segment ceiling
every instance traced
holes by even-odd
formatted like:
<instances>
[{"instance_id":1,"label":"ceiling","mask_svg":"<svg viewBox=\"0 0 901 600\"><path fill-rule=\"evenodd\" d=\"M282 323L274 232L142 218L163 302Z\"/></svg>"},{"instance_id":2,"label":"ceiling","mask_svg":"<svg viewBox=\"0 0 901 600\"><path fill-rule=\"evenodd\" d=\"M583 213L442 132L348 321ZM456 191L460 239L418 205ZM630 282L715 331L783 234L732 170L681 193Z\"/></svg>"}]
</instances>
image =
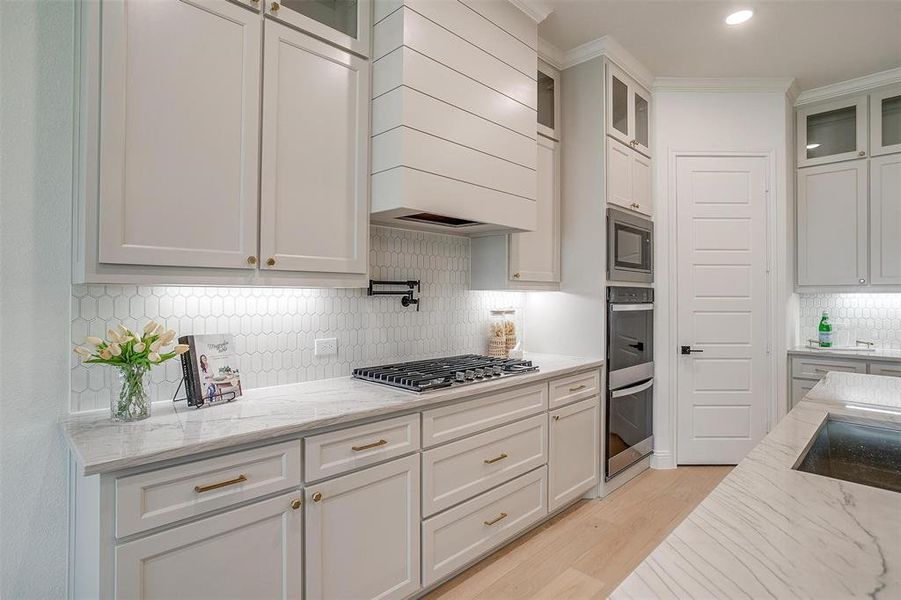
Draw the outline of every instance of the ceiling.
<instances>
[{"instance_id":1,"label":"ceiling","mask_svg":"<svg viewBox=\"0 0 901 600\"><path fill-rule=\"evenodd\" d=\"M901 0L880 1L858 0L832 1L810 0L776 0L744 2L700 0L543 0L542 4L553 11L539 26L540 37L564 51L609 34L656 76L681 77L795 77L800 90L804 90L901 66ZM740 8L754 8L755 16L745 24L729 27L722 22L726 15Z\"/></svg>"}]
</instances>

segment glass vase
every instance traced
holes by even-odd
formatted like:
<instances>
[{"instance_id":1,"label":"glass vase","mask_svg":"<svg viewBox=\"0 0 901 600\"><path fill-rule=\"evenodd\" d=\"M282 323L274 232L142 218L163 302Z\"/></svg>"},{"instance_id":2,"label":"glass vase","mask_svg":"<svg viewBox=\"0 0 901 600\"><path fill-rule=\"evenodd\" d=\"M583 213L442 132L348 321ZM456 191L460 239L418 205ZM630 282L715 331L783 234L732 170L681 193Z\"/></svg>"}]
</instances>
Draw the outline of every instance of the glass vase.
<instances>
[{"instance_id":1,"label":"glass vase","mask_svg":"<svg viewBox=\"0 0 901 600\"><path fill-rule=\"evenodd\" d=\"M115 421L137 421L150 417L150 396L148 388L150 381L150 367L142 365L129 364L127 365L115 366L116 376L116 383L112 386L111 403L111 418Z\"/></svg>"}]
</instances>

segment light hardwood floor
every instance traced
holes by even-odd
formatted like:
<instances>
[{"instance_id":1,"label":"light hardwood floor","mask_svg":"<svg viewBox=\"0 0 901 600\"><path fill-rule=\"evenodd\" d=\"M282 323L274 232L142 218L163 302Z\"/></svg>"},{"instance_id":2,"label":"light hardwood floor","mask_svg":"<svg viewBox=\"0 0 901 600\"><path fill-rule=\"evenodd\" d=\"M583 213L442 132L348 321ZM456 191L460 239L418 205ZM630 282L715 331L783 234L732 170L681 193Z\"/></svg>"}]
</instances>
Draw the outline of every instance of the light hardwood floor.
<instances>
[{"instance_id":1,"label":"light hardwood floor","mask_svg":"<svg viewBox=\"0 0 901 600\"><path fill-rule=\"evenodd\" d=\"M581 501L541 526L447 582L425 597L430 600L522 600L529 599L552 600L606 598L621 582L709 493L732 468L727 466L697 466L666 470L649 470L602 500Z\"/></svg>"}]
</instances>

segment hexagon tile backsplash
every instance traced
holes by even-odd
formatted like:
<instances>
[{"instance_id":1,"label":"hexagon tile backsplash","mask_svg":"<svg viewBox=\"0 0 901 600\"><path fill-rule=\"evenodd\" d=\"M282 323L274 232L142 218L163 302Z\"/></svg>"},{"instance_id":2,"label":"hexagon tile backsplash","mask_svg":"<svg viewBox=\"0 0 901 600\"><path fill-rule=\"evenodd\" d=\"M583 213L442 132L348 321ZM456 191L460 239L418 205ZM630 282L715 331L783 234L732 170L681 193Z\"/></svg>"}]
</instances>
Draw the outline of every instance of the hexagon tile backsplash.
<instances>
[{"instance_id":1,"label":"hexagon tile backsplash","mask_svg":"<svg viewBox=\"0 0 901 600\"><path fill-rule=\"evenodd\" d=\"M857 340L873 341L880 348L901 349L901 294L890 294L886 293L864 294L813 294L800 296L800 331L802 344L809 339L817 339L819 322L823 311L827 311L837 331L843 328L849 329L851 345Z\"/></svg>"},{"instance_id":2,"label":"hexagon tile backsplash","mask_svg":"<svg viewBox=\"0 0 901 600\"><path fill-rule=\"evenodd\" d=\"M421 279L421 311L402 307L398 297L367 297L365 289L292 289L192 287L147 287L120 285L73 285L71 332L72 344L81 343L86 335L101 335L120 322L133 329L153 318L181 335L212 333L234 333L244 389L348 375L354 367L434 356L485 351L490 308L523 306L523 293L469 291L470 244L468 238L372 226L370 254L371 278L386 280ZM83 365L72 355L70 411L76 412L109 407L109 367ZM181 377L181 363L175 359L153 370L151 392L154 400L171 400ZM330 337L338 339L338 355L326 357L313 356L314 339Z\"/></svg>"}]
</instances>

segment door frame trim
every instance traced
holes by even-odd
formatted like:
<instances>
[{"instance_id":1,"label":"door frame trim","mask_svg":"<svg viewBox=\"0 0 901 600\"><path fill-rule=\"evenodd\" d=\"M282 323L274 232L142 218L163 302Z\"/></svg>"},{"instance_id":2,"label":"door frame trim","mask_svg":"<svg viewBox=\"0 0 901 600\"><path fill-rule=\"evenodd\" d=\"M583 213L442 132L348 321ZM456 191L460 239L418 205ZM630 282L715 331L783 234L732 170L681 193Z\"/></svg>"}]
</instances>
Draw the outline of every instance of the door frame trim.
<instances>
[{"instance_id":1,"label":"door frame trim","mask_svg":"<svg viewBox=\"0 0 901 600\"><path fill-rule=\"evenodd\" d=\"M780 373L778 357L787 351L786 318L786 307L779 307L781 298L786 298L791 291L785 280L787 267L773 257L786 255L788 248L787 238L782 240L781 249L777 215L781 211L788 215L787 200L780 196L777 166L777 153L775 149L752 151L707 151L670 149L667 158L666 186L664 204L666 208L665 224L657 230L665 230L667 239L657 247L667 252L669 257L664 277L670 293L657 295L658 315L667 317L663 322L658 364L664 367L664 373L658 373L657 400L655 404L662 419L658 419L659 428L671 440L669 448L656 448L651 465L656 468L675 468L678 464L678 409L679 355L675 350L678 339L678 319L672 317L678 314L678 210L676 194L676 167L679 158L725 158L732 157L765 159L766 191L766 285L767 353L769 357L767 368L769 400L766 405L764 429L767 434L786 412L787 391L779 383L784 377L786 366ZM790 193L786 186L785 197Z\"/></svg>"}]
</instances>

